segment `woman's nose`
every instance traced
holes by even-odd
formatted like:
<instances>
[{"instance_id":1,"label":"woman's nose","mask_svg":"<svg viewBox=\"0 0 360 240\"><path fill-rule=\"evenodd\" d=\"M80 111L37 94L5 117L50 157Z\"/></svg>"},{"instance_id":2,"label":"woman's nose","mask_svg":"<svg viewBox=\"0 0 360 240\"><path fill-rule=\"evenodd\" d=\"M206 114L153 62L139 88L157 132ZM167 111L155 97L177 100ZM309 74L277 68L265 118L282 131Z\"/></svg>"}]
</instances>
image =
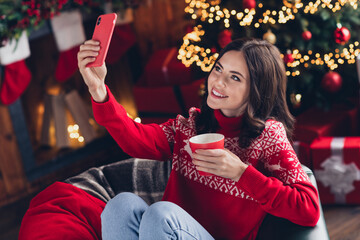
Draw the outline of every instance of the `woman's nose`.
<instances>
[{"instance_id":1,"label":"woman's nose","mask_svg":"<svg viewBox=\"0 0 360 240\"><path fill-rule=\"evenodd\" d=\"M226 80L224 76L218 76L215 80L215 85L218 86L224 87L226 84L225 85Z\"/></svg>"}]
</instances>

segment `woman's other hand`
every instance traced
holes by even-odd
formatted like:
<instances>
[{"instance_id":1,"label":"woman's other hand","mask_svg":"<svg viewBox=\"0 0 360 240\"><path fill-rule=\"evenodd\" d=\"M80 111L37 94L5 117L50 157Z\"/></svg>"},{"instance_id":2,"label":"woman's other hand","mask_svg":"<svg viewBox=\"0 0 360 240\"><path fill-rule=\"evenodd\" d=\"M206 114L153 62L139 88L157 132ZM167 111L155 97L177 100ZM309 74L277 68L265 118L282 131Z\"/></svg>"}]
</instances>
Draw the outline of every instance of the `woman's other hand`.
<instances>
[{"instance_id":1,"label":"woman's other hand","mask_svg":"<svg viewBox=\"0 0 360 240\"><path fill-rule=\"evenodd\" d=\"M88 88L91 95L96 102L102 102L106 101L107 97L108 97L105 85L105 77L107 73L107 69L105 63L99 67L86 67L87 65L95 60L99 52L100 48L99 42L92 40L88 40L81 45L77 56L78 60L78 66L81 74Z\"/></svg>"},{"instance_id":2,"label":"woman's other hand","mask_svg":"<svg viewBox=\"0 0 360 240\"><path fill-rule=\"evenodd\" d=\"M246 169L248 165L243 162L234 154L230 150L226 149L200 149L193 153L193 163L198 171L202 171L233 180L238 181L243 173Z\"/></svg>"}]
</instances>

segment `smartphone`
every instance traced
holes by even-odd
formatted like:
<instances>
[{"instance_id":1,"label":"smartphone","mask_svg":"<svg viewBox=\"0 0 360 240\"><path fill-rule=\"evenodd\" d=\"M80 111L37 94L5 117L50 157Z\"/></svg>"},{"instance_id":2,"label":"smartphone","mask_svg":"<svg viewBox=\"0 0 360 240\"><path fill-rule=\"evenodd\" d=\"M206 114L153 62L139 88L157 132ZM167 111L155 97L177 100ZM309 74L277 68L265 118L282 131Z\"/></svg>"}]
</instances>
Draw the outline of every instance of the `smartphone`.
<instances>
[{"instance_id":1,"label":"smartphone","mask_svg":"<svg viewBox=\"0 0 360 240\"><path fill-rule=\"evenodd\" d=\"M95 27L93 34L92 39L100 42L100 49L99 54L96 58L94 62L88 64L87 67L97 67L101 66L104 62L107 54L110 43L114 29L117 16L115 13L111 13L107 14L104 14L99 16L97 19Z\"/></svg>"}]
</instances>

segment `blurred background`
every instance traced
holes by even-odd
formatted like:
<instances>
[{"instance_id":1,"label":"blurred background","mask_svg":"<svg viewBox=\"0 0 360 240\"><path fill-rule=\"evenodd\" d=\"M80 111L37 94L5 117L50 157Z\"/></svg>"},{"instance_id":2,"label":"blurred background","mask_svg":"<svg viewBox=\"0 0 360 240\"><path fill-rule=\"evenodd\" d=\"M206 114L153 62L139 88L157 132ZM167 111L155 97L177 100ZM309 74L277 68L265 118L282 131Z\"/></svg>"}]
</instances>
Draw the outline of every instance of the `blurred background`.
<instances>
[{"instance_id":1,"label":"blurred background","mask_svg":"<svg viewBox=\"0 0 360 240\"><path fill-rule=\"evenodd\" d=\"M187 115L188 109L193 106L199 107L204 85L204 80L222 48L233 39L244 37L254 37L264 39L277 46L282 54L288 78L287 94L288 106L296 119L294 147L302 164L312 169L315 173L331 239L360 239L359 224L354 220L359 215L360 191L360 142L359 112L360 56L360 12L357 0L315 0L311 1L295 0L109 0L0 0L0 239L16 239L21 219L32 197L55 181L60 181L93 167L125 159L130 157L120 149L104 129L95 122L92 115L90 96L78 70L76 57L80 44L91 38L98 15L115 11L118 17L106 61L108 72L106 82L116 98L125 108L132 119L144 123L160 123L179 114ZM340 160L332 164L326 164L333 151L332 140L341 138L345 140Z\"/></svg>"}]
</instances>

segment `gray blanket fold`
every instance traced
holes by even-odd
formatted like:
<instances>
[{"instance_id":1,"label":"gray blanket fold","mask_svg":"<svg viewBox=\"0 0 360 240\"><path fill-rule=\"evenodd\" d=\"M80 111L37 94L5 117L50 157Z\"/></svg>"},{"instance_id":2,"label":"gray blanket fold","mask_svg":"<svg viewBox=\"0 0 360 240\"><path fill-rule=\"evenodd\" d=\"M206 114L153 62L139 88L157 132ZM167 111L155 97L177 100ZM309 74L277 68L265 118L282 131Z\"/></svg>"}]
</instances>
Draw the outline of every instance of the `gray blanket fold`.
<instances>
[{"instance_id":1,"label":"gray blanket fold","mask_svg":"<svg viewBox=\"0 0 360 240\"><path fill-rule=\"evenodd\" d=\"M119 193L124 192L132 192L143 198L148 204L161 200L171 171L171 161L164 162L145 159L133 158L124 160L95 168L92 168L76 176L67 179L65 182L73 185L106 202Z\"/></svg>"}]
</instances>

